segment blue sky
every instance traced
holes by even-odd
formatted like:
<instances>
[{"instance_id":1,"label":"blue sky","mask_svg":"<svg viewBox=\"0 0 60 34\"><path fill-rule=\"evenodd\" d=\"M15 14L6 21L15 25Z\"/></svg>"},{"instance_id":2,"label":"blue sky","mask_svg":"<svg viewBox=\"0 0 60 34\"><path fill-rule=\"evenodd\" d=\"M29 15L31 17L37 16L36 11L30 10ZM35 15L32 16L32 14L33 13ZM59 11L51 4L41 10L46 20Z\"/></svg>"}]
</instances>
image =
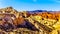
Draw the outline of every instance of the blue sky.
<instances>
[{"instance_id":1,"label":"blue sky","mask_svg":"<svg viewBox=\"0 0 60 34\"><path fill-rule=\"evenodd\" d=\"M57 10L55 11L60 10L60 0L0 0L0 8L3 8L11 6L15 9L18 10L22 11L20 10L45 10L52 11L50 10L54 11Z\"/></svg>"}]
</instances>

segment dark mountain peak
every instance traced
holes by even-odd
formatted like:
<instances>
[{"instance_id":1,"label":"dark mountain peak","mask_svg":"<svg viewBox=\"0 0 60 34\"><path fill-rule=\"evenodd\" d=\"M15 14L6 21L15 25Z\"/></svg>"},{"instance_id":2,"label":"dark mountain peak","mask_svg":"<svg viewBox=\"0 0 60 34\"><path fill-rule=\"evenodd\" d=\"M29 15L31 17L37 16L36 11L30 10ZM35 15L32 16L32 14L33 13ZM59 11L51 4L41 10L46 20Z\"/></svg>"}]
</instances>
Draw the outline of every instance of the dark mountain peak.
<instances>
[{"instance_id":1,"label":"dark mountain peak","mask_svg":"<svg viewBox=\"0 0 60 34\"><path fill-rule=\"evenodd\" d=\"M9 6L11 7L7 7L7 9L13 9L13 7Z\"/></svg>"}]
</instances>

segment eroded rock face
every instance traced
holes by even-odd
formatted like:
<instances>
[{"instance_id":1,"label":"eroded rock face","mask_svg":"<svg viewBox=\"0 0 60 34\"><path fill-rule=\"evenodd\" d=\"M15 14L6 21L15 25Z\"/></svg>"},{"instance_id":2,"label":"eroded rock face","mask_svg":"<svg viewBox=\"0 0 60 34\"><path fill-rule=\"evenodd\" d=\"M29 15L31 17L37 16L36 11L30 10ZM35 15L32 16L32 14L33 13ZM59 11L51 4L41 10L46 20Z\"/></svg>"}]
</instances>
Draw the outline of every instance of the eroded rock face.
<instances>
[{"instance_id":1,"label":"eroded rock face","mask_svg":"<svg viewBox=\"0 0 60 34\"><path fill-rule=\"evenodd\" d=\"M34 13L30 12L32 13L26 12L18 12L14 9L11 7L6 8L0 9L0 29L6 31L7 32L11 32L12 34L12 30L22 28L26 28L30 30L36 31L44 31L45 33L45 30L51 32L52 30L51 31L49 27L50 27L54 28L51 26L53 26L56 28L54 29L59 28L60 26L60 13L48 12L44 11L46 12L41 11L43 12L32 12ZM58 27L57 26L58 23ZM55 25L54 26L54 24L55 24ZM57 27L55 27L55 26L56 26ZM42 29L43 30L41 30L41 29ZM3 34L3 33L2 32L2 34Z\"/></svg>"},{"instance_id":2,"label":"eroded rock face","mask_svg":"<svg viewBox=\"0 0 60 34\"><path fill-rule=\"evenodd\" d=\"M10 29L13 29L14 28L13 21L10 16L4 16L6 17L2 18L3 23L1 24L0 25L1 27L0 28L6 31Z\"/></svg>"},{"instance_id":3,"label":"eroded rock face","mask_svg":"<svg viewBox=\"0 0 60 34\"><path fill-rule=\"evenodd\" d=\"M30 23L26 21L25 21L23 17L19 17L14 19L12 19L10 15L6 14L3 15L6 15L2 18L1 19L1 23L3 24L0 24L0 29L4 30L5 31L12 31L13 29L22 28L26 28L32 30L38 30L33 26L34 25Z\"/></svg>"}]
</instances>

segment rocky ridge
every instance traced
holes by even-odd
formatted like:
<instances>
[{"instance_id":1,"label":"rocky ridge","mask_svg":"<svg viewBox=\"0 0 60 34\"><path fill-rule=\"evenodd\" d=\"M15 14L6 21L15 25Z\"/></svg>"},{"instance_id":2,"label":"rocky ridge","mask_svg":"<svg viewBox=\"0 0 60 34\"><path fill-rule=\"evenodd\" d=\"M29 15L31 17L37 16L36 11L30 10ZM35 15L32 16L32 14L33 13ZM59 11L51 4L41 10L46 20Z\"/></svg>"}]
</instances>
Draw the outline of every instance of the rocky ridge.
<instances>
[{"instance_id":1,"label":"rocky ridge","mask_svg":"<svg viewBox=\"0 0 60 34\"><path fill-rule=\"evenodd\" d=\"M19 31L19 34L24 34L27 33L27 34L55 34L56 33L56 34L60 34L60 14L59 11L56 12L48 12L48 11L43 11L43 10L36 10L36 11L32 11L32 12L31 11L22 11L22 12L17 11L17 10L13 9L12 7L2 8L2 9L0 9L0 29L1 29L1 33L3 34L3 32L8 34L18 34L18 32L17 31ZM21 32L25 32L25 33L21 33ZM23 29L23 30L22 30ZM16 31L16 32L15 31ZM27 32L26 32L27 31ZM17 32L17 33L16 32Z\"/></svg>"}]
</instances>

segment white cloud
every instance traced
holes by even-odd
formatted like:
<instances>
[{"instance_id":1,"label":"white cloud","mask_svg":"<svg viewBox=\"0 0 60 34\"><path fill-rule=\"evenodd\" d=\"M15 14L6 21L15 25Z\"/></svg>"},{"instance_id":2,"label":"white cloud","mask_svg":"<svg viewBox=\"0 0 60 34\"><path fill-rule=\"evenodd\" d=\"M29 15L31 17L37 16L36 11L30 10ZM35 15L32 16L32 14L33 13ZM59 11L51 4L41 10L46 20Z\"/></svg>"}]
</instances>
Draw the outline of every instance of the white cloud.
<instances>
[{"instance_id":1,"label":"white cloud","mask_svg":"<svg viewBox=\"0 0 60 34\"><path fill-rule=\"evenodd\" d=\"M33 0L33 2L36 2L38 0Z\"/></svg>"}]
</instances>

